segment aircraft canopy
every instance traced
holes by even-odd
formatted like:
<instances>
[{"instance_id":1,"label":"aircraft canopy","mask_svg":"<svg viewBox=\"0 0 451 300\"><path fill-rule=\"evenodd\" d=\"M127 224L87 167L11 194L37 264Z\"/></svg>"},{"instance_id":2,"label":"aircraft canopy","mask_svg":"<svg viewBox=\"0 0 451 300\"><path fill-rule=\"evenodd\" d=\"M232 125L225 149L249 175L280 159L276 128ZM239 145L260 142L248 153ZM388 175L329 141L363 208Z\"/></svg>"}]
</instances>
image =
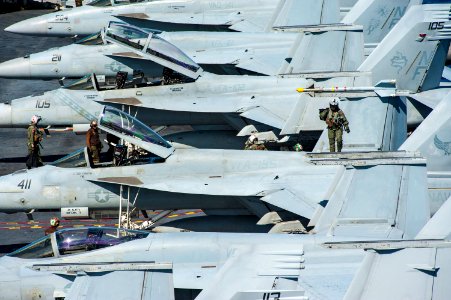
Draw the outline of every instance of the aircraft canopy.
<instances>
[{"instance_id":1,"label":"aircraft canopy","mask_svg":"<svg viewBox=\"0 0 451 300\"><path fill-rule=\"evenodd\" d=\"M115 22L110 22L109 26L105 31L105 39L109 42L123 46L131 50L135 53L131 58L137 58L143 60L147 60L180 73L193 79L197 79L203 71L197 63L196 63L182 51L174 45L163 39L153 32L150 32L131 25Z\"/></svg>"},{"instance_id":2,"label":"aircraft canopy","mask_svg":"<svg viewBox=\"0 0 451 300\"><path fill-rule=\"evenodd\" d=\"M148 236L150 232L123 229L94 227L88 227L84 228L69 228L61 230L37 240L9 254L7 256L30 259L53 257L89 251L117 245L129 241L144 238Z\"/></svg>"},{"instance_id":3,"label":"aircraft canopy","mask_svg":"<svg viewBox=\"0 0 451 300\"><path fill-rule=\"evenodd\" d=\"M119 138L138 146L162 158L167 158L174 150L171 144L164 139L149 127L137 119L128 114L113 107L106 106L99 117L99 128L114 135Z\"/></svg>"}]
</instances>

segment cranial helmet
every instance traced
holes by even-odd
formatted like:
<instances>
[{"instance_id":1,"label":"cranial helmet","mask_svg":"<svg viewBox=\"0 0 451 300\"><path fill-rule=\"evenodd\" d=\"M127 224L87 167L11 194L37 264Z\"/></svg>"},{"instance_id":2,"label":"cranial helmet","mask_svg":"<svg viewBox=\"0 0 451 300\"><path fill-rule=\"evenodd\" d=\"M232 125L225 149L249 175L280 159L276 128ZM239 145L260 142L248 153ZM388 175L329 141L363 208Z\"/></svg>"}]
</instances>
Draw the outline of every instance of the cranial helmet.
<instances>
[{"instance_id":1,"label":"cranial helmet","mask_svg":"<svg viewBox=\"0 0 451 300\"><path fill-rule=\"evenodd\" d=\"M293 146L293 149L297 152L301 152L303 149L302 145L298 143L297 144Z\"/></svg>"},{"instance_id":2,"label":"cranial helmet","mask_svg":"<svg viewBox=\"0 0 451 300\"><path fill-rule=\"evenodd\" d=\"M248 140L250 143L254 143L254 142L258 141L258 138L253 134L251 134L248 139Z\"/></svg>"},{"instance_id":3,"label":"cranial helmet","mask_svg":"<svg viewBox=\"0 0 451 300\"><path fill-rule=\"evenodd\" d=\"M57 217L53 217L55 218L50 219L50 225L53 227L58 226L60 221L59 220Z\"/></svg>"},{"instance_id":4,"label":"cranial helmet","mask_svg":"<svg viewBox=\"0 0 451 300\"><path fill-rule=\"evenodd\" d=\"M31 118L31 122L36 124L37 123L41 120L41 117L36 115L33 115Z\"/></svg>"},{"instance_id":5,"label":"cranial helmet","mask_svg":"<svg viewBox=\"0 0 451 300\"><path fill-rule=\"evenodd\" d=\"M338 100L336 99L334 99L329 102L330 106L338 106L339 104Z\"/></svg>"},{"instance_id":6,"label":"cranial helmet","mask_svg":"<svg viewBox=\"0 0 451 300\"><path fill-rule=\"evenodd\" d=\"M90 127L94 127L97 126L97 121L96 120L92 120L90 124Z\"/></svg>"}]
</instances>

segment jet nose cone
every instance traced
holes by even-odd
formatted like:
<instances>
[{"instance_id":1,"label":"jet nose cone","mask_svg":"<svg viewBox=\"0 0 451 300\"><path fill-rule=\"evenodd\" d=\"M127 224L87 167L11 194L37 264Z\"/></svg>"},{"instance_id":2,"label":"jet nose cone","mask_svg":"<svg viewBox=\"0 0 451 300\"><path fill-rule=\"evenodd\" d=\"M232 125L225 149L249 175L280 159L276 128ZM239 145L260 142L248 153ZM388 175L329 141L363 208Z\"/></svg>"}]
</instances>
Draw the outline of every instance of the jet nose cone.
<instances>
[{"instance_id":1,"label":"jet nose cone","mask_svg":"<svg viewBox=\"0 0 451 300\"><path fill-rule=\"evenodd\" d=\"M4 103L0 103L0 127L11 127L12 123L12 109L10 104Z\"/></svg>"},{"instance_id":2,"label":"jet nose cone","mask_svg":"<svg viewBox=\"0 0 451 300\"><path fill-rule=\"evenodd\" d=\"M5 31L18 34L33 35L45 35L47 32L48 28L47 24L47 20L42 18L43 17L35 17L37 18L32 18L27 20L21 21L10 26L4 29Z\"/></svg>"},{"instance_id":3,"label":"jet nose cone","mask_svg":"<svg viewBox=\"0 0 451 300\"><path fill-rule=\"evenodd\" d=\"M21 79L19 78L28 79L30 78L30 62L29 58L17 58L1 63L0 64L0 78L14 78Z\"/></svg>"}]
</instances>

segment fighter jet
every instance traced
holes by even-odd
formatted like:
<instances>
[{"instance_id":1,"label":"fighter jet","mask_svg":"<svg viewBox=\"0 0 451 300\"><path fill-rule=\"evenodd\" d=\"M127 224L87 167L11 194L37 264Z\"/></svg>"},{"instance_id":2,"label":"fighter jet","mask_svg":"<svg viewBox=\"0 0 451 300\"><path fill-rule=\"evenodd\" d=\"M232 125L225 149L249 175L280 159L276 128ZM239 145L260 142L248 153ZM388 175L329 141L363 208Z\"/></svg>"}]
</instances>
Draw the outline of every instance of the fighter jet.
<instances>
[{"instance_id":1,"label":"fighter jet","mask_svg":"<svg viewBox=\"0 0 451 300\"><path fill-rule=\"evenodd\" d=\"M369 210L362 201L369 193L356 196L354 203L346 203L346 197L331 199L322 216L329 216L319 222L324 226L315 234L284 235L280 234L177 233L153 234L104 228L67 229L54 233L8 255L0 258L0 284L8 299L31 299L35 294L44 300L62 296L66 299L102 299L106 297L122 298L173 299L176 289L178 297L185 299L345 299L378 299L394 295L398 298L423 299L425 291L431 291L431 299L437 299L447 291L448 264L441 264L450 254L448 236L451 205L447 205L431 220L423 213L424 206L415 206L428 200L424 197L425 181L420 174L425 172L425 167L407 166L402 167L406 172L415 171L415 179L402 172L398 173L398 182L404 182L422 193L410 196L407 202L397 205L397 199L389 209L384 206L383 211L392 213L408 208L404 213L398 214L389 220L381 214L375 219L371 217L377 212ZM385 221L397 223L386 232ZM387 170L381 174L392 175ZM366 203L378 204L378 200ZM370 184L369 189L378 186Z\"/></svg>"},{"instance_id":2,"label":"fighter jet","mask_svg":"<svg viewBox=\"0 0 451 300\"><path fill-rule=\"evenodd\" d=\"M107 196L114 193L125 201L140 209L202 208L207 214L250 214L262 218L262 223L273 222L273 212L279 212L278 221L304 218L309 219L313 218L317 205L325 199L327 191L347 189L346 184L342 188L338 182L343 176L357 179L361 171L374 178L380 178L379 170L387 167L377 165L372 169L352 170L350 165L396 164L392 161L411 159L402 154L380 153L330 155L264 151L246 151L190 149L173 143L169 143L148 127L131 115L112 107L105 107L100 115L98 123L100 129L134 146L115 159L114 165L92 165L83 149L53 164L35 169L18 172L0 178L0 188L5 198L0 201L2 211L27 211L33 209L56 209L74 207L87 211L88 207L94 209L118 205L117 198ZM355 102L356 111L363 112L367 119L372 131L354 129L347 139L354 150L397 149L405 139L406 125L402 101L394 101L383 98L371 97ZM293 226L290 222L279 226ZM124 187L128 197L124 200ZM352 113L348 116L352 123ZM399 191L399 186L393 191ZM367 186L358 184L363 188Z\"/></svg>"},{"instance_id":3,"label":"fighter jet","mask_svg":"<svg viewBox=\"0 0 451 300\"><path fill-rule=\"evenodd\" d=\"M120 107L137 114L144 123L152 125L226 125L238 131L250 124L255 125L259 130L278 129L281 135L296 135L300 132L321 132L325 126L317 117L318 109L328 105L329 100L341 97L349 97L358 99L376 95L376 93L395 94L395 90L387 89L386 80L396 79L397 88L407 95L439 85L441 72L427 72L428 69L443 69L448 45L448 35L444 29L429 29L430 23L447 22L446 18L437 19L435 11L447 11L448 7L437 5L412 6L405 18L401 21L359 68L359 72L315 73L287 75L270 77L242 76L220 76L206 72L176 47L158 37L149 34L146 44L139 44L121 37L114 31L107 31L105 38L126 48L128 52L118 53L116 57L124 57L142 65L146 64L160 75L165 67L174 71L163 79L163 86L158 82L152 86L126 89L98 91L80 91L64 89L48 92L41 96L18 99L2 105L0 122L4 127L25 126L31 113L42 116L42 125L69 126L76 124L86 124L96 116L103 107L97 102ZM385 106L374 105L375 114L385 119ZM352 104L359 101L342 101L346 111L351 109ZM367 124L367 120L355 119L350 124ZM298 95L294 92L297 87L304 92ZM382 150L382 146L378 144L372 150ZM366 115L356 112L353 118ZM365 131L367 126L353 129ZM139 32L143 32L133 27L126 27ZM330 87L344 87L340 92L335 88ZM381 103L378 98L374 98L374 103Z\"/></svg>"},{"instance_id":4,"label":"fighter jet","mask_svg":"<svg viewBox=\"0 0 451 300\"><path fill-rule=\"evenodd\" d=\"M355 71L363 60L363 48L362 31L360 27L349 25L331 25L318 27L312 26L298 29L297 32L246 33L176 32L153 33L155 38L160 37L181 49L192 59L206 70L218 74L231 74L236 75L249 74L273 75L296 72L298 73L321 72ZM115 56L116 53L121 53L129 51L120 45L110 43L103 39L100 33L70 45L51 49L7 61L0 64L0 77L8 78L31 79L81 78L87 74L94 73L103 76L114 78L119 71L128 72L131 76L137 69L147 75L152 71L132 60ZM134 41L143 44L147 42L148 34L131 31L128 26L115 23L109 23L109 30L122 30L122 35ZM326 54L321 51L327 43L337 45ZM309 57L310 61L293 68L297 62Z\"/></svg>"},{"instance_id":5,"label":"fighter jet","mask_svg":"<svg viewBox=\"0 0 451 300\"><path fill-rule=\"evenodd\" d=\"M245 73L269 75L296 73L354 71L363 62L362 47L363 39L360 27L351 25L366 24L370 20L381 24L388 23L390 26L372 28L369 32L364 26L365 37L369 42L368 47L372 50L397 22L408 6L416 1L404 1L374 0L364 6L360 5L351 10L353 18L347 16L345 24L297 26L272 27L274 32L257 33L203 32L163 32L158 35L181 49L192 59L207 71L219 74L241 74ZM114 53L127 52L120 45L108 43L97 34L70 45L41 52L4 62L0 64L0 77L11 78L37 79L48 78L79 78L92 73L113 77L119 71L125 71L131 75L134 68L144 71L141 65L133 64L128 60L115 57ZM136 42L140 36L125 30L122 34ZM386 10L395 10L395 14L380 14L380 7ZM305 60L300 66L291 68L295 61ZM144 45L147 35L138 41ZM330 49L329 45L336 45Z\"/></svg>"},{"instance_id":6,"label":"fighter jet","mask_svg":"<svg viewBox=\"0 0 451 300\"><path fill-rule=\"evenodd\" d=\"M336 0L302 1L285 0L281 1L267 0L255 0L245 1L235 0L214 2L207 0L181 1L135 1L141 3L128 3L128 1L108 0L97 0L81 7L32 18L9 26L5 30L9 32L42 36L59 36L90 35L98 32L112 21L124 20L139 26L164 31L208 30L231 31L260 32L268 30L273 26L305 25L327 23L339 23L339 8ZM297 23L299 19L304 20L302 24Z\"/></svg>"}]
</instances>

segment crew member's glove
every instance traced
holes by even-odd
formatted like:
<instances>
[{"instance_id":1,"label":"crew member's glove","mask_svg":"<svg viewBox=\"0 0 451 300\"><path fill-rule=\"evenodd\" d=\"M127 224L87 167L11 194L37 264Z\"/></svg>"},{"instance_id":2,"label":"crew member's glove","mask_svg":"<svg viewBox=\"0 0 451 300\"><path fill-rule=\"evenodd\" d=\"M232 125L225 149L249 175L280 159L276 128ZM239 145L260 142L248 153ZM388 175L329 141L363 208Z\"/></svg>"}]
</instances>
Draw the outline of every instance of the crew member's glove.
<instances>
[{"instance_id":1,"label":"crew member's glove","mask_svg":"<svg viewBox=\"0 0 451 300\"><path fill-rule=\"evenodd\" d=\"M350 131L349 127L345 127L345 130L349 135Z\"/></svg>"}]
</instances>

